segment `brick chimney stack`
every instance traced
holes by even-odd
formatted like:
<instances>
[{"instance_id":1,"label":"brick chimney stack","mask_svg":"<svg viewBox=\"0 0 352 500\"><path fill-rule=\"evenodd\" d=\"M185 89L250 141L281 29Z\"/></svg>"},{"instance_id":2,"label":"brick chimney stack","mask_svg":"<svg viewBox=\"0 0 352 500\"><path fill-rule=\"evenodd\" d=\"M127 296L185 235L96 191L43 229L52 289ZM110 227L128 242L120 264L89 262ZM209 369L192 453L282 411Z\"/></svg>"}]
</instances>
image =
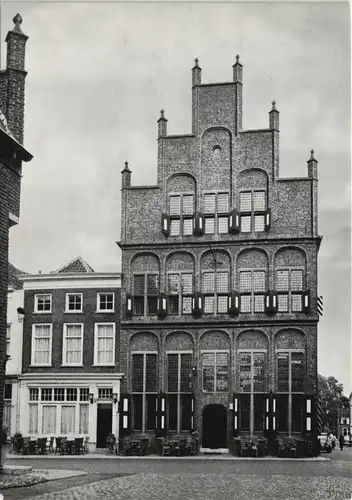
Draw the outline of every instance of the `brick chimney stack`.
<instances>
[{"instance_id":1,"label":"brick chimney stack","mask_svg":"<svg viewBox=\"0 0 352 500\"><path fill-rule=\"evenodd\" d=\"M279 131L279 112L276 108L276 102L274 101L272 101L272 108L270 112L269 113L269 128L273 130Z\"/></svg>"},{"instance_id":2,"label":"brick chimney stack","mask_svg":"<svg viewBox=\"0 0 352 500\"><path fill-rule=\"evenodd\" d=\"M21 28L22 18L19 13L13 18L14 26L13 30L9 31L6 38L7 46L7 61L6 70L1 71L0 78L0 105L7 119L8 124L11 131L19 143L23 144L24 122L25 94L25 80L27 73L25 70L25 52L28 36L23 33Z\"/></svg>"}]
</instances>

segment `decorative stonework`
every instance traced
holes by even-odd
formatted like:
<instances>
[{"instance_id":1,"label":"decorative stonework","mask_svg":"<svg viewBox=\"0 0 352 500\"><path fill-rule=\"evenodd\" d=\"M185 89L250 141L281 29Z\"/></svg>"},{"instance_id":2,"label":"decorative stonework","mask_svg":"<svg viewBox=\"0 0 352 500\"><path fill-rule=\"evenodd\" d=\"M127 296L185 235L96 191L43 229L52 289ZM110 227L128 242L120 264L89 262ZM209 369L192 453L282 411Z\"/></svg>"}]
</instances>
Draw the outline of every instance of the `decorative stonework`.
<instances>
[{"instance_id":1,"label":"decorative stonework","mask_svg":"<svg viewBox=\"0 0 352 500\"><path fill-rule=\"evenodd\" d=\"M278 332L275 337L275 349L306 349L306 338L304 334L296 330L290 329Z\"/></svg>"},{"instance_id":2,"label":"decorative stonework","mask_svg":"<svg viewBox=\"0 0 352 500\"><path fill-rule=\"evenodd\" d=\"M152 333L142 332L144 333L137 333L133 335L130 339L130 345L129 347L131 351L159 351L159 343L158 339L156 335Z\"/></svg>"},{"instance_id":3,"label":"decorative stonework","mask_svg":"<svg viewBox=\"0 0 352 500\"><path fill-rule=\"evenodd\" d=\"M258 331L246 331L239 334L237 338L237 349L268 349L268 340L267 336L263 333Z\"/></svg>"}]
</instances>

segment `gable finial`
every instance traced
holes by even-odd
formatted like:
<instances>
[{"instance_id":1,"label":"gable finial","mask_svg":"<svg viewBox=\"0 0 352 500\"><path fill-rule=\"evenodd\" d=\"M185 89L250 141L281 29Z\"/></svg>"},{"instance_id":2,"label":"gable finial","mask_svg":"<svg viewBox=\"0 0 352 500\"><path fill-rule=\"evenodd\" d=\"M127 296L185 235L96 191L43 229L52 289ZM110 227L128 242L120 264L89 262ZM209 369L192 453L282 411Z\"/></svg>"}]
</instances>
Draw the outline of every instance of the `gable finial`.
<instances>
[{"instance_id":1,"label":"gable finial","mask_svg":"<svg viewBox=\"0 0 352 500\"><path fill-rule=\"evenodd\" d=\"M14 30L17 31L22 31L21 29L21 25L23 20L20 14L18 13L14 16L13 21L14 25L15 24Z\"/></svg>"}]
</instances>

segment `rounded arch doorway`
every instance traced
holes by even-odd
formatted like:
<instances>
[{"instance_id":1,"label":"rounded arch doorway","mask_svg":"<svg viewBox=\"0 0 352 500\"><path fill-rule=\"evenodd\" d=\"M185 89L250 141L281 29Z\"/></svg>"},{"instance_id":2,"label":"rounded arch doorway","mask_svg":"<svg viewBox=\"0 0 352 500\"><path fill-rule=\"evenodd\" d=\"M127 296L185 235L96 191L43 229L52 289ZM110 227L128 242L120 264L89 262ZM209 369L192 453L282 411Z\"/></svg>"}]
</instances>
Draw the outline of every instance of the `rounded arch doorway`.
<instances>
[{"instance_id":1,"label":"rounded arch doorway","mask_svg":"<svg viewBox=\"0 0 352 500\"><path fill-rule=\"evenodd\" d=\"M218 449L223 448L227 448L227 408L220 404L209 404L203 408L202 429L202 444L203 448Z\"/></svg>"}]
</instances>

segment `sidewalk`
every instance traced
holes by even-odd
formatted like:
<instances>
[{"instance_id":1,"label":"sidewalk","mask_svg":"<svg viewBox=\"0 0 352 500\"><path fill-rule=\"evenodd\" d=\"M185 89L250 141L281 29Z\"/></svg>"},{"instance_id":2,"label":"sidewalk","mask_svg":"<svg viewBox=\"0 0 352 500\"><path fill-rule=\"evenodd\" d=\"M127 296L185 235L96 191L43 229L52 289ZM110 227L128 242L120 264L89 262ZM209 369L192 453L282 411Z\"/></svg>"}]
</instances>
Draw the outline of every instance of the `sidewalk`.
<instances>
[{"instance_id":1,"label":"sidewalk","mask_svg":"<svg viewBox=\"0 0 352 500\"><path fill-rule=\"evenodd\" d=\"M184 456L180 457L174 456L169 456L165 457L158 455L132 456L122 456L110 454L105 454L89 453L91 454L79 455L7 455L7 462L10 460L39 460L47 459L50 460L75 460L79 459L86 460L184 460L182 461L193 460L200 461L198 460L215 461L219 460L234 461L273 461L314 462L321 462L330 461L330 458L321 456L316 457L298 458L261 457L240 457L229 454L215 455L209 455L209 454L193 456Z\"/></svg>"}]
</instances>

